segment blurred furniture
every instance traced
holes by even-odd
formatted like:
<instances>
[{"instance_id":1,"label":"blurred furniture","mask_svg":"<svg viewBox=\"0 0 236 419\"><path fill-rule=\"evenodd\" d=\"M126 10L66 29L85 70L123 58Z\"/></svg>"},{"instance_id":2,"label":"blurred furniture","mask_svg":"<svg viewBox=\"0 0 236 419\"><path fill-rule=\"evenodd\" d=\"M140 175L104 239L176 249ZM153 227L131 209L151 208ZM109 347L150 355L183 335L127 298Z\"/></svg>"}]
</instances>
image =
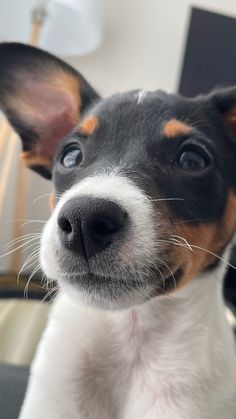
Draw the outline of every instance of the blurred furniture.
<instances>
[{"instance_id":1,"label":"blurred furniture","mask_svg":"<svg viewBox=\"0 0 236 419\"><path fill-rule=\"evenodd\" d=\"M36 348L40 339L46 324L48 315L50 308L50 304L43 303L39 300L9 299L0 299L0 363L8 363L14 365L30 365L34 357Z\"/></svg>"}]
</instances>

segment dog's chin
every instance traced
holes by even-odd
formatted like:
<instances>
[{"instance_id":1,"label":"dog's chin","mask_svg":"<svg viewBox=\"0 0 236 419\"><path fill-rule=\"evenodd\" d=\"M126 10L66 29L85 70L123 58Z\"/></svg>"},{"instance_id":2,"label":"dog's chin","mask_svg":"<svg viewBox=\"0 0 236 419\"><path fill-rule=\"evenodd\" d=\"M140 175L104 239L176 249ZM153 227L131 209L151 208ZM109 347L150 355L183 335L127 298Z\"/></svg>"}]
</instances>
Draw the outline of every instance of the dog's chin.
<instances>
[{"instance_id":1,"label":"dog's chin","mask_svg":"<svg viewBox=\"0 0 236 419\"><path fill-rule=\"evenodd\" d=\"M60 275L58 279L58 283L62 291L66 293L76 304L83 304L81 305L108 310L120 310L141 304L148 300L152 292L152 287L147 285L137 285L135 282L127 284L118 278L102 277L104 276L88 273L90 274L79 274L71 276L69 282L67 275Z\"/></svg>"},{"instance_id":2,"label":"dog's chin","mask_svg":"<svg viewBox=\"0 0 236 419\"><path fill-rule=\"evenodd\" d=\"M60 262L54 254L49 252L52 257L48 258L48 252L41 253L41 265L44 272L47 277L57 282L61 291L68 295L77 305L87 306L109 310L120 310L136 306L144 303L156 297L162 297L175 290L182 275L183 271L179 266L173 268L173 263L171 270L161 266L154 268L148 264L142 267L141 274L138 266L128 267L125 268L121 266L117 269L116 264L110 266L103 267L95 266L91 269L87 264L81 265L72 263L73 259L69 265L68 260L60 258Z\"/></svg>"},{"instance_id":3,"label":"dog's chin","mask_svg":"<svg viewBox=\"0 0 236 419\"><path fill-rule=\"evenodd\" d=\"M65 273L58 276L57 281L62 291L68 295L75 304L80 304L84 306L88 306L105 310L120 310L130 308L144 303L156 297L163 297L170 289L170 283L174 284L172 276L165 279L168 290L163 288L163 276L161 279L162 287L158 278L156 280L149 283L145 282L140 283L136 281L135 277L127 282L118 277L109 277L91 273L77 274ZM181 269L176 269L176 278L180 275Z\"/></svg>"}]
</instances>

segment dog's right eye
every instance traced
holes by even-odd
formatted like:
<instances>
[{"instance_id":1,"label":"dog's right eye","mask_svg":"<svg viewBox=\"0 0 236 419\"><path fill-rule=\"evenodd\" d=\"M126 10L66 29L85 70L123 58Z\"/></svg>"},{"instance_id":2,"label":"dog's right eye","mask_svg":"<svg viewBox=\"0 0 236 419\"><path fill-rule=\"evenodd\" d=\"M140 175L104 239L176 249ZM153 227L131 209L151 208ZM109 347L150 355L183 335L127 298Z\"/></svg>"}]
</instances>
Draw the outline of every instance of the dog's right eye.
<instances>
[{"instance_id":1,"label":"dog's right eye","mask_svg":"<svg viewBox=\"0 0 236 419\"><path fill-rule=\"evenodd\" d=\"M68 147L64 152L62 156L61 161L62 165L66 168L73 168L77 166L81 163L82 159L82 155L81 150L78 144L71 147Z\"/></svg>"},{"instance_id":2,"label":"dog's right eye","mask_svg":"<svg viewBox=\"0 0 236 419\"><path fill-rule=\"evenodd\" d=\"M199 147L194 146L194 147L190 146L185 146L179 154L177 159L176 162L179 168L185 171L189 171L193 172L200 171L207 167L210 163L209 158L205 151Z\"/></svg>"}]
</instances>

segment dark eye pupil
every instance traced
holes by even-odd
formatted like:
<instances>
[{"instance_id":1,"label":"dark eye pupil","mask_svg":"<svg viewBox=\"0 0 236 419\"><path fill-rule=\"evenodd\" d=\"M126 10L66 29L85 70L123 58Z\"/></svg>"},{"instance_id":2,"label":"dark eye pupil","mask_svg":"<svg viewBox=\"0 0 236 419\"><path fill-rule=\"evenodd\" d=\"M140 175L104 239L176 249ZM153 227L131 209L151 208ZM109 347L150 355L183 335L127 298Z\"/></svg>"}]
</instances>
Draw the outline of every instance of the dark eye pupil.
<instances>
[{"instance_id":1,"label":"dark eye pupil","mask_svg":"<svg viewBox=\"0 0 236 419\"><path fill-rule=\"evenodd\" d=\"M62 164L67 168L71 168L77 166L81 161L81 151L79 147L76 147L65 152L63 157L62 160Z\"/></svg>"},{"instance_id":2,"label":"dark eye pupil","mask_svg":"<svg viewBox=\"0 0 236 419\"><path fill-rule=\"evenodd\" d=\"M180 156L178 160L178 166L184 170L188 170L192 171L196 170L200 170L206 167L207 166L207 162L206 158L199 153L195 151L184 151Z\"/></svg>"}]
</instances>

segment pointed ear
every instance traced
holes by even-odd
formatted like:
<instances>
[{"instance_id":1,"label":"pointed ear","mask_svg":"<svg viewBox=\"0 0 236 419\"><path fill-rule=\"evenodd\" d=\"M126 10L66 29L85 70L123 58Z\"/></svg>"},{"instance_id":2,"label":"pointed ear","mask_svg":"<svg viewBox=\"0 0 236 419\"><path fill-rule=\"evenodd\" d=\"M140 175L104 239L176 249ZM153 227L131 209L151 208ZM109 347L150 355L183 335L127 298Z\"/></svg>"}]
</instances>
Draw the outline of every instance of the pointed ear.
<instances>
[{"instance_id":1,"label":"pointed ear","mask_svg":"<svg viewBox=\"0 0 236 419\"><path fill-rule=\"evenodd\" d=\"M80 74L61 60L39 49L22 44L10 43L0 44L0 108L6 115L13 128L21 137L23 148L22 156L27 166L38 172L46 178L50 178L53 158L58 142L64 137L78 124L81 114L94 102L99 99L98 95Z\"/></svg>"},{"instance_id":2,"label":"pointed ear","mask_svg":"<svg viewBox=\"0 0 236 419\"><path fill-rule=\"evenodd\" d=\"M210 96L212 102L214 106L222 116L225 127L229 134L236 139L236 87L234 86L223 89L220 89L212 92Z\"/></svg>"}]
</instances>

